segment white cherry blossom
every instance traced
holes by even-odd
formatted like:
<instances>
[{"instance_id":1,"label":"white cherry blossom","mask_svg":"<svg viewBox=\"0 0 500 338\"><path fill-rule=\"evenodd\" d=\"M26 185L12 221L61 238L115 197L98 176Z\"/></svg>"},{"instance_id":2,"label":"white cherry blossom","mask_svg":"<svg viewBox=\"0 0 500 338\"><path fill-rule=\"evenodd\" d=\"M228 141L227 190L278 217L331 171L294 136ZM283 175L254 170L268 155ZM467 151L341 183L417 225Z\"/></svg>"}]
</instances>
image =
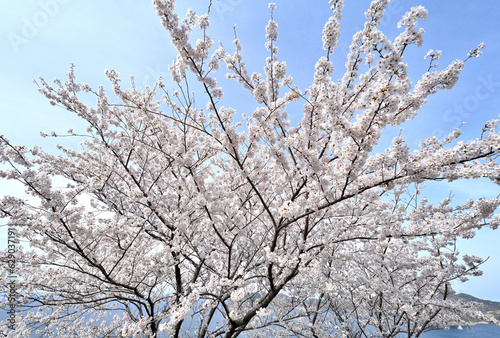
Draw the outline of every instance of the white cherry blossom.
<instances>
[{"instance_id":1,"label":"white cherry blossom","mask_svg":"<svg viewBox=\"0 0 500 338\"><path fill-rule=\"evenodd\" d=\"M405 60L408 44L422 45L424 32L416 26L428 13L421 5L410 9L398 24L403 30L393 41L381 31L380 24L389 0L374 0L365 14L368 22L353 36L343 73L335 80L332 59L340 34L343 0L324 1L332 14L323 28L323 55L317 59L310 87L300 89L287 72L287 64L278 53L278 25L272 14L280 9L270 3L270 19L265 31L267 53L263 72L248 70L243 57L243 44L236 35L231 52L211 39L209 13L200 16L190 9L183 19L175 11L175 0L153 0L154 7L178 54L169 69L176 89L170 91L167 79L159 79L154 88L137 89L133 82L127 89L116 70L106 70L112 92L78 82L72 65L64 82L56 78L53 85L40 78L40 91L53 105L62 107L86 122L86 133L43 133L43 137L84 137L79 151L59 146L57 153L13 144L6 136L0 134L0 177L22 183L27 197L3 196L0 200L0 214L25 242L18 253L20 302L25 306L18 314L18 326L9 336L47 335L93 337L116 335L127 337L157 336L159 332L198 337L274 336L339 337L419 335L430 327L464 323L464 315L492 322L472 305L452 300L452 282L480 275L481 257L461 254L454 246L459 239L470 239L483 227L498 228L500 198L471 200L456 204L450 197L434 204L420 194L423 183L483 177L500 184L498 120L487 121L479 139L464 141L458 128L443 139L432 137L423 140L417 150L412 150L401 133L383 151L375 152L385 129L412 120L431 94L454 87L468 59L480 55L483 44L443 68L437 64L443 52L431 49L429 69L412 84ZM222 105L223 91L216 77L222 63L227 67L227 78L242 86L255 101L243 117L235 109ZM303 114L299 123L292 123L287 111L290 103L302 102ZM198 80L199 93L195 102L189 82ZM95 96L95 104L89 104L88 95ZM7 267L2 265L2 275L7 276Z\"/></svg>"}]
</instances>

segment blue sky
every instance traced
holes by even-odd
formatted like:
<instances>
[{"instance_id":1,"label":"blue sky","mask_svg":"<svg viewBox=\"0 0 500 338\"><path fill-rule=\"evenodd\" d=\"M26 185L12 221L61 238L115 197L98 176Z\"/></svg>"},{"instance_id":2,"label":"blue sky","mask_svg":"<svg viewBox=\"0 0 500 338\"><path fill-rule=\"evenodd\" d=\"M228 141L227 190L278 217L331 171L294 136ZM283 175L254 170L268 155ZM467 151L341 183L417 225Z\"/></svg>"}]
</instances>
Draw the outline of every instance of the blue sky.
<instances>
[{"instance_id":1,"label":"blue sky","mask_svg":"<svg viewBox=\"0 0 500 338\"><path fill-rule=\"evenodd\" d=\"M21 1L3 1L0 17L0 131L19 144L53 146L53 140L40 139L39 131L65 131L70 128L78 129L78 120L61 109L50 105L38 91L32 80L41 76L50 81L57 77L64 79L70 63L75 63L77 79L94 87L100 84L108 85L103 70L113 68L119 72L126 83L130 75L134 75L138 86L152 85L159 76L169 79L168 66L174 56L174 50L149 1L125 0L120 1L100 0L25 0ZM481 128L487 120L498 117L500 110L500 22L499 18L500 2L496 0L471 1L467 0L394 0L388 9L381 26L389 37L397 35L396 23L411 6L422 4L429 10L429 18L420 24L426 31L423 48L414 47L407 51L406 57L414 82L427 68L428 62L422 59L429 49L443 49L442 67L457 58L464 59L468 51L484 41L487 46L482 57L468 61L459 82L454 89L434 95L415 120L405 126L404 132L411 147L417 147L419 139L431 135L442 137L463 121L469 122L463 129L465 139L479 137ZM330 14L327 0L276 0L275 18L279 26L278 46L280 59L287 61L288 74L294 76L295 82L303 89L311 83L316 60L323 55L321 33L324 23ZM213 0L210 34L216 41L220 40L228 50L232 50L233 25L238 24L237 34L243 45L243 55L250 71L262 72L267 53L264 46L265 27L269 18L268 1L258 0ZM479 233L473 241L461 243L461 250L484 257L492 256L484 266L485 275L465 284L455 285L456 289L479 297L500 301L500 290L497 286L500 279L500 231L485 230ZM346 1L339 47L333 58L337 77L342 74L347 49L352 35L364 24L364 13L371 1L366 0ZM451 184L430 185L428 191L435 200L446 197L452 189L458 200L497 196L500 189L487 181L474 181L462 181ZM255 105L251 98L233 82L227 83L220 74L219 81L224 87L224 105L236 107L242 113L250 113ZM180 0L178 4L179 13L183 14L189 6L201 14L207 9L208 0ZM0 181L0 194L12 192L16 186ZM289 113L298 120L301 113L298 109ZM5 247L6 238L2 235L0 247ZM390 130L388 137L400 131Z\"/></svg>"}]
</instances>

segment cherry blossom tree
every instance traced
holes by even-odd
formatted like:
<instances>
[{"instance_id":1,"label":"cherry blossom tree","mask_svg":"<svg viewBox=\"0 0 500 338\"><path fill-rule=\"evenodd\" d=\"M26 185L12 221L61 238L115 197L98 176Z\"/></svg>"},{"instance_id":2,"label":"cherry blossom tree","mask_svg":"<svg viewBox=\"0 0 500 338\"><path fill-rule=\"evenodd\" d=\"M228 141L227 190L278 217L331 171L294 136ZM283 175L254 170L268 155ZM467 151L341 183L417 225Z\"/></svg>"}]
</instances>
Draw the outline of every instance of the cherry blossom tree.
<instances>
[{"instance_id":1,"label":"cherry blossom tree","mask_svg":"<svg viewBox=\"0 0 500 338\"><path fill-rule=\"evenodd\" d=\"M153 4L178 53L170 68L176 90L172 90L160 79L153 88L124 87L116 70L107 71L114 97L102 86L97 89L76 81L73 65L65 82L56 79L53 86L41 78L39 91L55 104L80 117L87 125L86 133L48 134L85 138L79 151L59 146L60 154L14 144L0 134L1 177L23 183L28 197L4 196L0 202L0 213L29 245L20 246L16 254L19 295L15 330L8 330L11 337L27 336L35 331L46 336L111 337L157 337L164 331L172 337L296 336L301 337L391 337L401 334L418 337L429 327L463 323L464 315L490 321L473 306L448 298L453 292L451 282L480 274L481 258L458 254L456 240L472 237L478 228L499 226L498 198L473 200L456 204L449 197L434 205L420 194L424 182L486 177L498 185L500 142L496 120L487 122L479 139L462 141L458 128L442 140L429 136L412 152L402 136L395 137L384 152L373 152L387 126L398 126L413 118L430 95L454 86L467 60L480 55L483 44L472 50L467 57L438 70L437 64L441 51L428 51L429 69L414 85L410 80L403 55L411 45L421 46L424 32L416 25L428 14L422 6L411 8L399 22L401 33L392 41L378 28L389 0L374 0L366 13L365 27L353 36L344 74L334 81L331 58L337 45L343 4L341 0L329 0L332 14L323 29L324 56L317 61L312 86L300 90L286 71L286 63L277 56L277 25L272 15L276 5L270 4L271 17L266 30L268 56L263 74L248 72L237 37L231 50L216 45L209 35L209 13L199 16L190 10L182 20L175 12L175 0L153 0ZM223 92L214 76L222 63L228 69L227 77L240 83L257 102L248 117L222 105ZM303 103L302 120L293 125L286 111L293 102ZM201 89L196 103L188 83L197 80ZM96 105L84 103L89 94L96 97ZM2 265L2 275L7 281L8 267Z\"/></svg>"}]
</instances>

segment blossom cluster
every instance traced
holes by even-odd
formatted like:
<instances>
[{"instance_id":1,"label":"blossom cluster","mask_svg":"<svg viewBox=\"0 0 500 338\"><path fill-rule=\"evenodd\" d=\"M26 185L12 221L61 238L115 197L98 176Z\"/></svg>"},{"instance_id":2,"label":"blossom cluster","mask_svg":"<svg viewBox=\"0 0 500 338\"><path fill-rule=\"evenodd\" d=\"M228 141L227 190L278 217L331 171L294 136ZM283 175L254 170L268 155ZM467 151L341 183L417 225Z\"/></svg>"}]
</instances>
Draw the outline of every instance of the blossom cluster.
<instances>
[{"instance_id":1,"label":"blossom cluster","mask_svg":"<svg viewBox=\"0 0 500 338\"><path fill-rule=\"evenodd\" d=\"M446 327L450 323L463 323L464 315L492 322L472 305L453 300L452 281L464 281L481 273L482 258L460 254L455 245L459 239L472 239L478 229L500 225L499 198L471 200L459 204L448 197L435 204L422 196L424 182L486 178L499 185L500 134L497 120L488 121L477 140L463 140L458 128L443 139L429 137L412 150L402 130L384 150L379 150L387 127L403 125L414 117L430 96L455 86L468 58L480 56L482 45L442 69L438 64L442 51L431 50L429 69L412 85L405 59L409 44L423 44L423 32L416 24L428 14L421 5L410 9L398 24L404 29L393 41L379 29L389 0L374 0L368 9L364 27L353 36L343 74L336 81L331 57L338 42L343 0L329 0L326 5L332 12L323 29L324 54L317 59L310 87L297 87L278 51L278 25L274 18L275 4L269 4L271 16L266 28L267 55L262 73L249 71L242 55L242 43L236 35L232 54L211 39L209 13L200 16L190 9L182 20L175 12L175 0L153 0L154 6L178 53L170 68L175 91L160 78L154 88L125 87L117 70L106 70L113 96L101 86L94 90L89 84L78 82L72 65L64 82L56 78L53 85L40 78L40 91L50 103L78 116L87 125L84 132L44 133L44 137L70 137L83 139L80 150L59 146L56 155L43 149L19 146L0 134L0 178L23 183L27 193L25 198L7 196L0 198L0 213L28 245L18 252L21 303L26 306L20 314L20 324L9 336L48 335L91 337L113 335L136 337L167 332L172 336L187 335L232 337L245 333L266 336L418 336L430 326ZM224 64L227 79L237 81L255 102L248 115L240 115L236 109L223 105L223 93L215 77ZM302 104L301 121L292 121L288 112ZM188 84L197 80L201 92L196 101ZM94 106L80 97L95 96ZM110 312L118 314L109 321Z\"/></svg>"}]
</instances>

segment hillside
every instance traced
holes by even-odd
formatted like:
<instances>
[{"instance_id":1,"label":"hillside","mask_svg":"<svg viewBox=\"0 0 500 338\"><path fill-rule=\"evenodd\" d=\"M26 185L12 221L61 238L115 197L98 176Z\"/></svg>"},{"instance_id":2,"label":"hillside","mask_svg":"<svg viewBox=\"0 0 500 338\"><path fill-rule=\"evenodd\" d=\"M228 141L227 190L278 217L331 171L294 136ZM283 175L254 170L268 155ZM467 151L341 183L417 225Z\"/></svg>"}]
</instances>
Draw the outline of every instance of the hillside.
<instances>
[{"instance_id":1,"label":"hillside","mask_svg":"<svg viewBox=\"0 0 500 338\"><path fill-rule=\"evenodd\" d=\"M481 311L485 314L498 320L500 320L500 302L498 302L487 300L480 299L470 295L462 293L458 293L460 294L451 295L450 299L451 298L460 299L467 302L476 302L481 303L484 305L481 309Z\"/></svg>"}]
</instances>

